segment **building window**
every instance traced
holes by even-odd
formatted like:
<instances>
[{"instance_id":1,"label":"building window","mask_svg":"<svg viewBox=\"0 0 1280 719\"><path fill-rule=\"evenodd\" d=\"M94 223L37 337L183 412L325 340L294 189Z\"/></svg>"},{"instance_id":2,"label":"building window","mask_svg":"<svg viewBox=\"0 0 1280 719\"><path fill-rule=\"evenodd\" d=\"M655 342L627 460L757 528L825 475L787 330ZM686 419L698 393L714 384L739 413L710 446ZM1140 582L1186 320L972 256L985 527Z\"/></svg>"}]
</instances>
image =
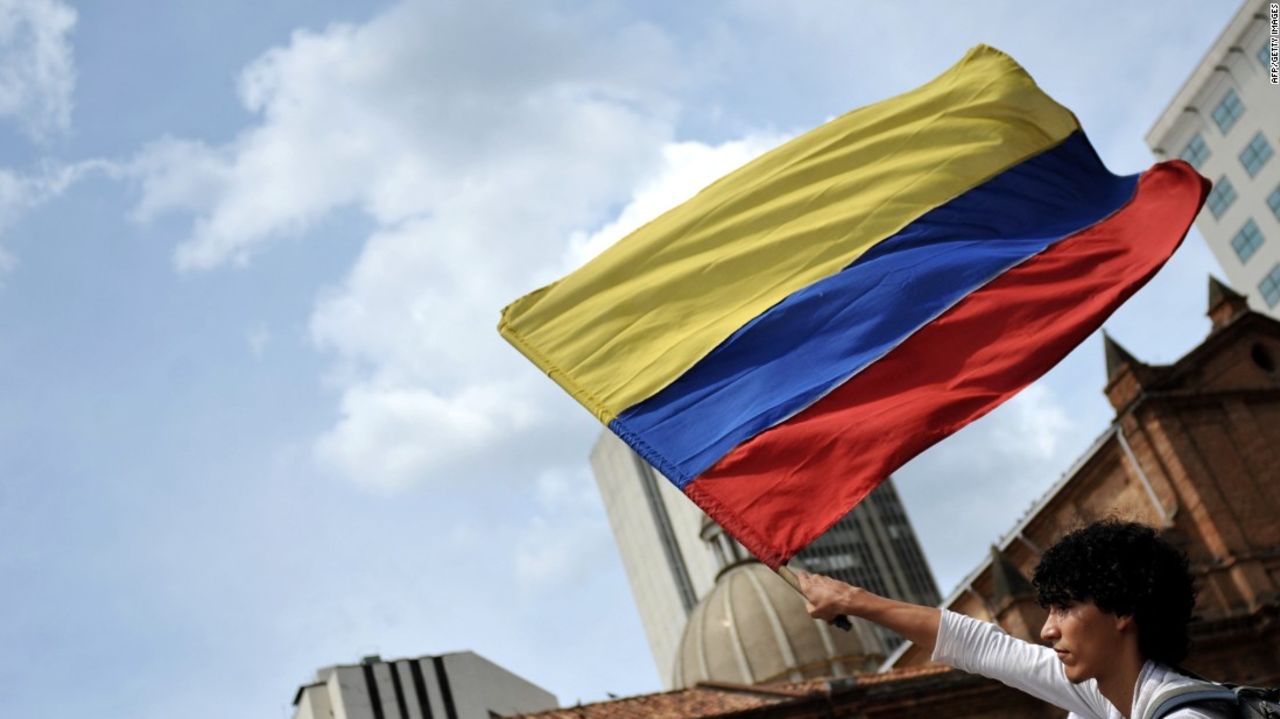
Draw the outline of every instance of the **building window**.
<instances>
[{"instance_id":1,"label":"building window","mask_svg":"<svg viewBox=\"0 0 1280 719\"><path fill-rule=\"evenodd\" d=\"M1212 117L1222 133L1226 135L1231 128L1242 115L1244 111L1244 106L1233 89L1228 89L1226 94L1212 113Z\"/></svg>"},{"instance_id":2,"label":"building window","mask_svg":"<svg viewBox=\"0 0 1280 719\"><path fill-rule=\"evenodd\" d=\"M1270 71L1270 49L1268 41L1264 41L1258 51L1257 56L1265 71Z\"/></svg>"},{"instance_id":3,"label":"building window","mask_svg":"<svg viewBox=\"0 0 1280 719\"><path fill-rule=\"evenodd\" d=\"M1237 194L1227 176L1223 175L1213 187L1207 198L1207 204L1215 219L1220 218L1237 198Z\"/></svg>"},{"instance_id":4,"label":"building window","mask_svg":"<svg viewBox=\"0 0 1280 719\"><path fill-rule=\"evenodd\" d=\"M1280 185L1270 193L1267 199L1267 203L1277 220L1280 220Z\"/></svg>"},{"instance_id":5,"label":"building window","mask_svg":"<svg viewBox=\"0 0 1280 719\"><path fill-rule=\"evenodd\" d=\"M1198 132L1187 144L1179 155L1179 157L1190 164L1197 169L1201 168L1204 162L1209 157L1210 153L1206 143Z\"/></svg>"},{"instance_id":6,"label":"building window","mask_svg":"<svg viewBox=\"0 0 1280 719\"><path fill-rule=\"evenodd\" d=\"M1250 176L1254 177L1257 173L1273 155L1273 150L1262 133L1258 132L1255 136L1239 155L1240 161Z\"/></svg>"},{"instance_id":7,"label":"building window","mask_svg":"<svg viewBox=\"0 0 1280 719\"><path fill-rule=\"evenodd\" d=\"M1253 220L1249 219L1231 240L1231 244L1242 264L1247 262L1264 240L1262 234Z\"/></svg>"},{"instance_id":8,"label":"building window","mask_svg":"<svg viewBox=\"0 0 1280 719\"><path fill-rule=\"evenodd\" d=\"M1258 286L1263 298L1269 307L1275 307L1280 301L1280 262L1270 270L1270 271L1262 280Z\"/></svg>"},{"instance_id":9,"label":"building window","mask_svg":"<svg viewBox=\"0 0 1280 719\"><path fill-rule=\"evenodd\" d=\"M828 569L837 571L842 570L859 567L860 565L860 559L851 553L845 552L833 554L828 561Z\"/></svg>"}]
</instances>

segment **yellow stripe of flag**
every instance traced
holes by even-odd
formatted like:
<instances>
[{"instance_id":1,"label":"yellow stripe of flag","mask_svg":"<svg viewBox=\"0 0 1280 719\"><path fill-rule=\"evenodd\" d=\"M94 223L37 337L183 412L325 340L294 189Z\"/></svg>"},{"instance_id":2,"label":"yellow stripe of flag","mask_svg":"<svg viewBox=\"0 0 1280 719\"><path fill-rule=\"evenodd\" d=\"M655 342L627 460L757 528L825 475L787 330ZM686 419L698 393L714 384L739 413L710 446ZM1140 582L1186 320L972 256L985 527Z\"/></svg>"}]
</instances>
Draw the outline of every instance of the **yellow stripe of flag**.
<instances>
[{"instance_id":1,"label":"yellow stripe of flag","mask_svg":"<svg viewBox=\"0 0 1280 719\"><path fill-rule=\"evenodd\" d=\"M1053 147L1079 128L1073 115L1042 92L1014 60L994 48L979 45L938 78L915 90L844 115L786 143L716 181L688 201L642 227L563 279L518 299L503 310L499 332L605 423L667 386L740 327L792 293L841 270L876 243L895 234L918 217L1026 159Z\"/></svg>"}]
</instances>

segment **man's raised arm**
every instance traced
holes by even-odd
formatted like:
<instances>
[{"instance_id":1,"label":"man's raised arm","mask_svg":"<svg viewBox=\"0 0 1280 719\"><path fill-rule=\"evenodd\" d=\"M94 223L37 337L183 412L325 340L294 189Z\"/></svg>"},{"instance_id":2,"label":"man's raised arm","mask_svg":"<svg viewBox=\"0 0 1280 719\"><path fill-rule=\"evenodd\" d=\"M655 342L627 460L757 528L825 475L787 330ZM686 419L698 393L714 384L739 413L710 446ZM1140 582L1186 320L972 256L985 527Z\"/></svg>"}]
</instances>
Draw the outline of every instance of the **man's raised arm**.
<instances>
[{"instance_id":1,"label":"man's raised arm","mask_svg":"<svg viewBox=\"0 0 1280 719\"><path fill-rule=\"evenodd\" d=\"M829 621L840 615L848 615L861 618L891 629L931 653L934 648L940 623L940 609L912 604L882 597L863 589L823 576L801 571L794 571L805 597L810 615L818 619Z\"/></svg>"}]
</instances>

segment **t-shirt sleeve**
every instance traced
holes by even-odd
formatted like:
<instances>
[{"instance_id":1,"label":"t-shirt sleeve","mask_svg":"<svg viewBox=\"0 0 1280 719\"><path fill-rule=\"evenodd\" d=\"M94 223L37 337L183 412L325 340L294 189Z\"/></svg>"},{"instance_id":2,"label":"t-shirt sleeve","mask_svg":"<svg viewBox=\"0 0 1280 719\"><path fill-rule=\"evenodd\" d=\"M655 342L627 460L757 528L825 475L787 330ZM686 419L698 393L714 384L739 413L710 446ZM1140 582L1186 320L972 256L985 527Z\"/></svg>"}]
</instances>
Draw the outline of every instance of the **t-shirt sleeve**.
<instances>
[{"instance_id":1,"label":"t-shirt sleeve","mask_svg":"<svg viewBox=\"0 0 1280 719\"><path fill-rule=\"evenodd\" d=\"M961 670L994 679L1082 717L1107 717L1110 705L1097 689L1093 679L1076 685L1068 680L1061 663L1052 649L1011 636L992 623L981 621L943 609L933 659Z\"/></svg>"}]
</instances>

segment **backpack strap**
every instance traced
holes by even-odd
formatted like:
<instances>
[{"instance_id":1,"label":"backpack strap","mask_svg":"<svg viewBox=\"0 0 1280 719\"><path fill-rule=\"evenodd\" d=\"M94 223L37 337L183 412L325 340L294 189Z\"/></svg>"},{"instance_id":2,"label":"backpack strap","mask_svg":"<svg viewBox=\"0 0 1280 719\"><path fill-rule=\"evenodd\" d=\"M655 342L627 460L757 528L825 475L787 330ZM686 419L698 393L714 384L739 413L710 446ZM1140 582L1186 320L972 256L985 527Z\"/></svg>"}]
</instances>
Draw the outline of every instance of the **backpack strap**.
<instances>
[{"instance_id":1,"label":"backpack strap","mask_svg":"<svg viewBox=\"0 0 1280 719\"><path fill-rule=\"evenodd\" d=\"M1162 719L1175 710L1187 705L1208 703L1212 702L1235 706L1238 702L1235 692L1224 686L1204 681L1172 688L1157 695L1153 701L1151 709L1144 713L1141 719Z\"/></svg>"}]
</instances>

